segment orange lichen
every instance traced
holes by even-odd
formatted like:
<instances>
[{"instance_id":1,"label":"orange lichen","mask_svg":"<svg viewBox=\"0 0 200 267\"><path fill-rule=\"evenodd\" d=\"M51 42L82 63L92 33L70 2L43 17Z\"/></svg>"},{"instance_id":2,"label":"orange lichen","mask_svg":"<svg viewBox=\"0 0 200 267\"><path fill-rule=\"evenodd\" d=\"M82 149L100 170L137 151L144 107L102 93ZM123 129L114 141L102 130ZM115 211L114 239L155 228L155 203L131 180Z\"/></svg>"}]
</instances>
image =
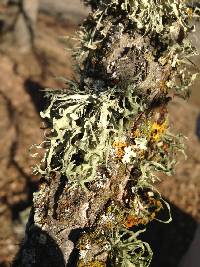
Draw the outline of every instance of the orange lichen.
<instances>
[{"instance_id":1,"label":"orange lichen","mask_svg":"<svg viewBox=\"0 0 200 267\"><path fill-rule=\"evenodd\" d=\"M193 15L193 11L192 8L188 8L186 9L186 13L187 13L189 18L192 19Z\"/></svg>"},{"instance_id":2,"label":"orange lichen","mask_svg":"<svg viewBox=\"0 0 200 267\"><path fill-rule=\"evenodd\" d=\"M125 218L124 223L123 223L126 228L131 228L140 224L145 225L149 223L151 221L155 219L158 213L161 209L163 207L161 201L158 199L151 196L147 193L145 195L145 211L144 215L138 216L132 214L128 214Z\"/></svg>"},{"instance_id":3,"label":"orange lichen","mask_svg":"<svg viewBox=\"0 0 200 267\"><path fill-rule=\"evenodd\" d=\"M112 145L112 146L115 150L115 157L118 159L122 159L125 153L124 148L128 146L127 145L125 142L121 141L114 141Z\"/></svg>"},{"instance_id":4,"label":"orange lichen","mask_svg":"<svg viewBox=\"0 0 200 267\"><path fill-rule=\"evenodd\" d=\"M85 248L85 244L83 245L84 244L80 244L79 247L80 250L84 250Z\"/></svg>"},{"instance_id":5,"label":"orange lichen","mask_svg":"<svg viewBox=\"0 0 200 267\"><path fill-rule=\"evenodd\" d=\"M106 263L101 261L96 260L85 263L83 260L80 260L77 265L77 267L106 267Z\"/></svg>"},{"instance_id":6,"label":"orange lichen","mask_svg":"<svg viewBox=\"0 0 200 267\"><path fill-rule=\"evenodd\" d=\"M169 122L165 121L161 124L160 124L156 122L153 123L151 127L151 136L152 140L156 142L160 141L160 140L162 136L166 131L168 127L168 123Z\"/></svg>"},{"instance_id":7,"label":"orange lichen","mask_svg":"<svg viewBox=\"0 0 200 267\"><path fill-rule=\"evenodd\" d=\"M133 132L132 137L135 138L139 138L141 135L140 131L141 130L137 129Z\"/></svg>"},{"instance_id":8,"label":"orange lichen","mask_svg":"<svg viewBox=\"0 0 200 267\"><path fill-rule=\"evenodd\" d=\"M140 224L146 225L148 223L148 219L146 218L140 218L132 215L128 215L126 220L125 224L124 224L126 228L133 228L131 227L136 226Z\"/></svg>"},{"instance_id":9,"label":"orange lichen","mask_svg":"<svg viewBox=\"0 0 200 267\"><path fill-rule=\"evenodd\" d=\"M155 199L151 197L149 197L149 207L154 207L154 211L150 213L149 218L150 222L151 221L155 219L157 214L162 208L163 207L161 201L157 199Z\"/></svg>"}]
</instances>

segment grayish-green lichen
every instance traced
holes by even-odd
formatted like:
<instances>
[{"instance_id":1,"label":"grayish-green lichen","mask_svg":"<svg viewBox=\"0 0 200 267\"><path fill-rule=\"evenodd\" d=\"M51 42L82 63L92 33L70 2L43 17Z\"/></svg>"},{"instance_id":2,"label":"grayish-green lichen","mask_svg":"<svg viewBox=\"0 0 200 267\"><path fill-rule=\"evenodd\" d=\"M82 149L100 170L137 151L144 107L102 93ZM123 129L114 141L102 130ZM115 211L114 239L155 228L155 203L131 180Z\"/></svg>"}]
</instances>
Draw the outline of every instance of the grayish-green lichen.
<instances>
[{"instance_id":1,"label":"grayish-green lichen","mask_svg":"<svg viewBox=\"0 0 200 267\"><path fill-rule=\"evenodd\" d=\"M151 263L152 252L148 244L137 239L140 232L133 231L137 225L144 226L153 220L171 222L170 207L152 185L158 180L158 172L172 174L176 163L176 153L183 150L182 136L171 134L166 104L175 96L187 97L189 87L198 74L188 71L188 67L191 63L189 57L197 53L188 40L188 33L194 30L191 19L200 11L188 7L182 0L104 0L84 1L92 6L92 11L84 22L77 35L80 45L73 51L78 66L79 82L69 81L67 91L47 91L51 104L41 115L48 123L51 132L46 138L47 150L41 166L37 166L36 170L45 178L40 190L34 197L35 223L43 229L50 231L60 245L67 261L72 249L71 241L67 240L66 233L79 228L83 231L75 246L79 249L80 256L77 260L77 266L109 266L146 267ZM166 207L169 211L169 218L163 218L159 212Z\"/></svg>"}]
</instances>

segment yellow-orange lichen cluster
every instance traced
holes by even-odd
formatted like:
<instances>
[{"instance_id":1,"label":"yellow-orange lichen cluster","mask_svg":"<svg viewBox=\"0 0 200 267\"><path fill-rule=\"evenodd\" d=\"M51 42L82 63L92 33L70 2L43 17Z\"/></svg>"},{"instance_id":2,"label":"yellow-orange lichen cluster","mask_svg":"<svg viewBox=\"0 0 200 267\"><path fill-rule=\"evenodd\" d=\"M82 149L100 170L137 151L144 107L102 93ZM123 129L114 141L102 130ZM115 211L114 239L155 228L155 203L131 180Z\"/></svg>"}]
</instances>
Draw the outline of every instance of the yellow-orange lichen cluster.
<instances>
[{"instance_id":1,"label":"yellow-orange lichen cluster","mask_svg":"<svg viewBox=\"0 0 200 267\"><path fill-rule=\"evenodd\" d=\"M80 260L78 263L77 267L106 267L106 263L104 262L103 262L96 260L85 263L83 260Z\"/></svg>"},{"instance_id":2,"label":"yellow-orange lichen cluster","mask_svg":"<svg viewBox=\"0 0 200 267\"><path fill-rule=\"evenodd\" d=\"M148 216L146 213L146 216L140 217L136 215L128 214L124 223L124 226L127 228L132 228L132 227L140 225L140 224L145 225L149 223L151 221L155 219L157 214L162 208L163 207L161 201L152 197L148 197L148 202L147 207L148 205L147 211L149 207L150 208L154 211L148 212Z\"/></svg>"},{"instance_id":3,"label":"yellow-orange lichen cluster","mask_svg":"<svg viewBox=\"0 0 200 267\"><path fill-rule=\"evenodd\" d=\"M186 11L190 19L194 18L193 17L193 12L192 8L187 8Z\"/></svg>"},{"instance_id":4,"label":"yellow-orange lichen cluster","mask_svg":"<svg viewBox=\"0 0 200 267\"><path fill-rule=\"evenodd\" d=\"M131 228L140 224L145 225L148 223L148 219L146 218L138 218L137 216L129 215L128 215L126 220L124 224L125 227L127 228Z\"/></svg>"},{"instance_id":5,"label":"yellow-orange lichen cluster","mask_svg":"<svg viewBox=\"0 0 200 267\"><path fill-rule=\"evenodd\" d=\"M151 137L153 141L158 142L160 141L163 135L166 131L168 127L168 123L169 122L165 121L161 124L160 124L156 122L153 123L151 127Z\"/></svg>"},{"instance_id":6,"label":"yellow-orange lichen cluster","mask_svg":"<svg viewBox=\"0 0 200 267\"><path fill-rule=\"evenodd\" d=\"M115 153L115 158L118 159L122 159L125 153L124 149L128 146L126 143L127 142L119 141L114 141L112 145L113 149L114 147Z\"/></svg>"},{"instance_id":7,"label":"yellow-orange lichen cluster","mask_svg":"<svg viewBox=\"0 0 200 267\"><path fill-rule=\"evenodd\" d=\"M130 158L130 156L136 157L141 159L144 158L144 152L147 148L148 144L157 143L161 141L167 130L169 125L168 126L168 121L165 119L162 123L155 121L151 122L150 124L148 120L147 120L141 124L140 123L140 127L138 127L132 131L129 138L126 139L131 139L133 143L131 143L127 141L122 141L123 137L121 140L115 140L112 145L112 147L114 151L114 158L117 160L121 160L126 162L127 164L126 160L124 160L128 152L128 157ZM166 144L164 148L165 150L166 148ZM129 158L128 162L130 162Z\"/></svg>"}]
</instances>

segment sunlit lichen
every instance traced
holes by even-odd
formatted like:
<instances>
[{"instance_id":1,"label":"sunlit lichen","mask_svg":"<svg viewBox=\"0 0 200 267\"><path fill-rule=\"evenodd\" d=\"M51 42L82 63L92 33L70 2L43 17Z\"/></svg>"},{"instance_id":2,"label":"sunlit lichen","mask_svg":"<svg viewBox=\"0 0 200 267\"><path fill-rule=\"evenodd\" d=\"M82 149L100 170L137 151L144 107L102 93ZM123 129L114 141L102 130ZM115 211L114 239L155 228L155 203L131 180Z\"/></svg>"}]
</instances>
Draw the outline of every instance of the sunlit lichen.
<instances>
[{"instance_id":1,"label":"sunlit lichen","mask_svg":"<svg viewBox=\"0 0 200 267\"><path fill-rule=\"evenodd\" d=\"M154 183L159 180L158 173L163 173L169 175L173 173L176 162L175 156L178 151L183 152L182 136L172 134L168 117L167 104L175 94L184 98L188 96L188 88L197 75L188 71L187 67L190 63L188 57L197 53L188 40L188 33L193 30L190 22L195 12L186 6L185 1L173 0L84 0L92 6L92 10L77 34L80 46L75 49L74 56L78 64L79 81L68 81L68 89L60 92L48 91L50 99L50 106L40 115L48 122L52 132L47 138L49 147L46 151L42 166L38 166L37 171L49 178L55 173L66 178L66 185L65 192L71 204L76 203L77 209L85 221L84 230L76 244L79 253L78 266L83 267L117 266L142 267L150 266L152 251L148 244L139 239L139 235L144 229L138 232L136 226L144 227L154 219L166 223L171 221L170 208L154 187ZM77 225L80 220L80 214L74 214L72 226ZM162 214L163 209L168 209L168 217L163 219Z\"/></svg>"}]
</instances>

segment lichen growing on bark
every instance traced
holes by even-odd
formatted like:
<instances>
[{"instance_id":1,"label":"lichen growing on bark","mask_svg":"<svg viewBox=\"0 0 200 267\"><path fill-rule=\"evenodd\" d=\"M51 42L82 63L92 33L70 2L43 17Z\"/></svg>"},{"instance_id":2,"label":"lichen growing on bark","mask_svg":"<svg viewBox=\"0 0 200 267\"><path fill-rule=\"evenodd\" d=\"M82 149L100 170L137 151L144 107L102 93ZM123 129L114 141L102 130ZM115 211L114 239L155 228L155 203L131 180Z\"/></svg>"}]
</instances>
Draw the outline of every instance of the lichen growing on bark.
<instances>
[{"instance_id":1,"label":"lichen growing on bark","mask_svg":"<svg viewBox=\"0 0 200 267\"><path fill-rule=\"evenodd\" d=\"M73 51L78 64L79 81L69 81L67 90L58 92L49 90L50 105L41 115L48 124L50 131L46 137L45 144L47 148L42 164L34 169L42 175L40 191L34 194L34 205L32 226L36 226L50 235L58 245L68 266L150 266L152 252L148 243L141 241L139 235L145 231L145 226L153 220L161 221L166 223L171 221L169 205L165 202L155 188L154 183L159 180L158 173L172 174L176 163L176 154L183 151L182 136L171 133L169 123L167 104L175 96L188 97L188 88L197 75L188 71L187 66L191 62L187 59L196 52L188 40L188 33L194 29L191 25L192 16L196 11L186 6L184 1L172 0L165 1L159 0L93 0L84 2L92 6L92 11L84 22L77 35L81 45ZM166 208L170 215L164 219L162 212ZM78 252L73 262L69 264L70 259L75 251ZM76 238L70 238L76 231Z\"/></svg>"}]
</instances>

